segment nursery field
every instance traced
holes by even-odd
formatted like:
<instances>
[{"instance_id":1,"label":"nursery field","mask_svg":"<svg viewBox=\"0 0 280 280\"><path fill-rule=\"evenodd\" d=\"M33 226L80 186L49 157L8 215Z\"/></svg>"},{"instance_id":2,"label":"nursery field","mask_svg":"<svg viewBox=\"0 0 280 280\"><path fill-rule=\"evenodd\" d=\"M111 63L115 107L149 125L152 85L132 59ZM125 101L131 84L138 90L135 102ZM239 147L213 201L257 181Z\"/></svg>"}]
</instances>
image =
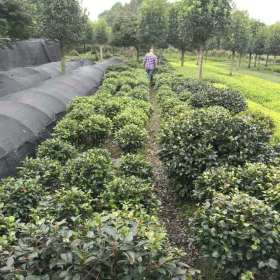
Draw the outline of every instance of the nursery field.
<instances>
[{"instance_id":1,"label":"nursery field","mask_svg":"<svg viewBox=\"0 0 280 280\"><path fill-rule=\"evenodd\" d=\"M229 87L240 91L248 100L249 108L253 111L261 111L273 119L277 127L275 135L277 141L280 137L280 103L279 99L280 91L280 74L264 70L260 71L248 70L245 60L238 71L235 71L233 76L229 76L230 60L227 62L221 59L206 58L204 73L204 79L215 81L223 84ZM187 56L185 60L185 66L181 68L178 55L169 53L167 57L172 66L176 68L177 72L187 78L197 78L197 71L196 58L192 56Z\"/></svg>"},{"instance_id":2,"label":"nursery field","mask_svg":"<svg viewBox=\"0 0 280 280\"><path fill-rule=\"evenodd\" d=\"M34 156L24 160L15 177L6 178L0 182L0 279L39 279L86 280L109 279L132 280L254 280L278 280L280 256L280 171L280 147L272 143L274 122L264 114L249 112L246 99L238 91L218 86L214 83L184 78L166 63L160 66L155 76L154 87L150 87L142 66L132 61L109 67L101 86L94 96L78 97L68 107L67 114L54 127L51 138L40 144Z\"/></svg>"}]
</instances>

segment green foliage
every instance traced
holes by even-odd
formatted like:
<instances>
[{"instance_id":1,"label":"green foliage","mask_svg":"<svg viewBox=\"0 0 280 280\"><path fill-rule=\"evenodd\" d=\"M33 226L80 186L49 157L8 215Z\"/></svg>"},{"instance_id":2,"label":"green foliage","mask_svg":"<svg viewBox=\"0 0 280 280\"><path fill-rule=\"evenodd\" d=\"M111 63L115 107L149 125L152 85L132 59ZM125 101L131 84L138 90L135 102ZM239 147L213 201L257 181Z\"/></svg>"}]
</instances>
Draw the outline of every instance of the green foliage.
<instances>
[{"instance_id":1,"label":"green foliage","mask_svg":"<svg viewBox=\"0 0 280 280\"><path fill-rule=\"evenodd\" d=\"M42 0L41 22L42 30L43 34L49 38L58 40L61 42L62 48L71 44L79 41L79 37L83 30L84 23L86 19L80 6L79 2L76 0L64 0L60 1L52 0Z\"/></svg>"},{"instance_id":2,"label":"green foliage","mask_svg":"<svg viewBox=\"0 0 280 280\"><path fill-rule=\"evenodd\" d=\"M75 187L68 189L61 189L50 196L47 196L42 199L35 210L33 212L33 217L44 219L59 221L66 220L68 225L69 224L80 222L88 218L92 215L94 210L93 203L90 192L85 192L80 189Z\"/></svg>"},{"instance_id":3,"label":"green foliage","mask_svg":"<svg viewBox=\"0 0 280 280\"><path fill-rule=\"evenodd\" d=\"M14 216L7 216L3 214L3 204L1 201L0 206L0 252L3 252L5 247L12 242L16 240L16 230L17 226L16 219Z\"/></svg>"},{"instance_id":4,"label":"green foliage","mask_svg":"<svg viewBox=\"0 0 280 280\"><path fill-rule=\"evenodd\" d=\"M195 241L202 255L206 257L218 267L221 267L227 272L235 276L240 275L248 270L256 272L268 272L272 273L279 268L278 263L280 255L280 233L279 229L280 225L280 218L279 214L261 201L242 193L237 193L231 197L220 194L215 197L211 202L206 202L196 213L192 225Z\"/></svg>"},{"instance_id":5,"label":"green foliage","mask_svg":"<svg viewBox=\"0 0 280 280\"><path fill-rule=\"evenodd\" d=\"M103 189L105 184L111 179L112 167L112 162L109 154L106 150L96 149L92 149L80 154L77 158L69 160L64 167L60 177L61 184L67 188L77 187L85 192L91 192L94 198L98 196Z\"/></svg>"},{"instance_id":6,"label":"green foliage","mask_svg":"<svg viewBox=\"0 0 280 280\"><path fill-rule=\"evenodd\" d=\"M137 208L134 212L125 210L108 213L96 214L77 231L64 226L62 222L54 224L41 222L37 225L30 225L19 241L22 246L10 246L9 253L1 251L0 256L1 277L5 280L26 277L48 279L82 279L87 275L88 279L157 279L168 280L172 278L177 279L186 279L187 267L180 262L181 255L179 251L170 248L166 235L160 226L155 217L146 214Z\"/></svg>"},{"instance_id":7,"label":"green foliage","mask_svg":"<svg viewBox=\"0 0 280 280\"><path fill-rule=\"evenodd\" d=\"M148 117L143 110L139 109L131 108L130 107L124 110L113 119L114 126L115 130L120 129L127 125L132 124L133 124L140 127L145 127L148 121Z\"/></svg>"},{"instance_id":8,"label":"green foliage","mask_svg":"<svg viewBox=\"0 0 280 280\"><path fill-rule=\"evenodd\" d=\"M259 163L248 163L243 167L226 167L224 166L207 170L194 181L195 188L194 193L194 197L200 200L204 200L209 198L213 198L216 192L220 192L224 194L233 194L237 189L257 198L263 200L266 192L270 189L280 184L280 172L278 167L268 165Z\"/></svg>"},{"instance_id":9,"label":"green foliage","mask_svg":"<svg viewBox=\"0 0 280 280\"><path fill-rule=\"evenodd\" d=\"M149 212L153 212L158 204L156 199L153 193L153 189L151 183L139 178L134 176L129 177L117 177L113 180L106 186L104 191L100 196L102 208L105 209L120 209L126 204L127 204L134 209L135 206L139 205L144 208Z\"/></svg>"},{"instance_id":10,"label":"green foliage","mask_svg":"<svg viewBox=\"0 0 280 280\"><path fill-rule=\"evenodd\" d=\"M227 110L220 107L213 107L209 108L186 112L175 117L164 125L161 130L160 142L161 146L160 157L167 169L170 178L174 179L182 190L182 192L187 194L192 188L192 182L202 173L209 168L215 166L224 164L239 165L254 158L263 151L264 147L271 138L271 132L267 128L267 123L261 122L249 115L243 116L232 116Z\"/></svg>"},{"instance_id":11,"label":"green foliage","mask_svg":"<svg viewBox=\"0 0 280 280\"><path fill-rule=\"evenodd\" d=\"M122 156L120 160L120 165L119 169L120 173L121 174L125 176L135 176L143 179L150 180L153 176L152 172L152 168L151 164L147 161L145 156L141 154L129 154Z\"/></svg>"},{"instance_id":12,"label":"green foliage","mask_svg":"<svg viewBox=\"0 0 280 280\"><path fill-rule=\"evenodd\" d=\"M271 187L271 188L264 191L264 198L267 204L274 208L275 210L280 211L280 186L278 183L278 185Z\"/></svg>"},{"instance_id":13,"label":"green foliage","mask_svg":"<svg viewBox=\"0 0 280 280\"><path fill-rule=\"evenodd\" d=\"M88 118L86 118L81 121L73 119L67 117L62 120L54 129L53 135L63 141L67 141L74 145L78 148L78 147L91 148L103 144L107 137L110 135L112 127L112 123L110 119L104 116L95 114L91 114Z\"/></svg>"},{"instance_id":14,"label":"green foliage","mask_svg":"<svg viewBox=\"0 0 280 280\"><path fill-rule=\"evenodd\" d=\"M232 90L226 89L214 89L213 87L209 87L206 91L194 93L191 97L189 101L190 105L191 105L196 108L200 108L214 106L221 106L225 108L234 113L238 113L246 110L247 107L245 99L240 93Z\"/></svg>"},{"instance_id":15,"label":"green foliage","mask_svg":"<svg viewBox=\"0 0 280 280\"><path fill-rule=\"evenodd\" d=\"M167 4L166 0L145 0L142 5L140 10L139 21L139 27L140 41L146 43L145 47L148 48L152 46L162 47L166 46L166 44L168 33L168 13Z\"/></svg>"},{"instance_id":16,"label":"green foliage","mask_svg":"<svg viewBox=\"0 0 280 280\"><path fill-rule=\"evenodd\" d=\"M147 132L145 128L142 128L134 124L129 124L131 125L126 125L121 129L115 133L114 138L114 142L119 145L121 149L125 152L135 152L140 149L144 147L148 138L148 136Z\"/></svg>"},{"instance_id":17,"label":"green foliage","mask_svg":"<svg viewBox=\"0 0 280 280\"><path fill-rule=\"evenodd\" d=\"M98 21L93 24L93 40L95 44L103 45L109 42L110 30L105 20L103 19L99 19Z\"/></svg>"},{"instance_id":18,"label":"green foliage","mask_svg":"<svg viewBox=\"0 0 280 280\"><path fill-rule=\"evenodd\" d=\"M30 158L25 159L22 165L19 169L18 176L24 178L37 179L38 181L43 187L46 190L52 191L60 187L59 176L62 169L62 167L61 163L55 160L46 157L44 158L38 158L34 159Z\"/></svg>"},{"instance_id":19,"label":"green foliage","mask_svg":"<svg viewBox=\"0 0 280 280\"><path fill-rule=\"evenodd\" d=\"M29 38L32 34L33 23L32 19L32 15L30 9L30 5L26 1L12 0L1 0L0 3L0 38L2 37L6 38L8 37L12 39L25 39Z\"/></svg>"},{"instance_id":20,"label":"green foliage","mask_svg":"<svg viewBox=\"0 0 280 280\"><path fill-rule=\"evenodd\" d=\"M63 164L69 159L73 158L77 156L78 152L75 147L74 147L68 143L63 141L62 140L57 138L52 138L54 139L49 139L43 142L39 147L37 153L37 157L41 158L45 158L46 157L52 160L56 160Z\"/></svg>"},{"instance_id":21,"label":"green foliage","mask_svg":"<svg viewBox=\"0 0 280 280\"><path fill-rule=\"evenodd\" d=\"M30 218L31 209L37 206L38 203L41 199L44 193L42 187L36 179L23 179L7 178L0 183L0 200L2 205L1 212L7 217L12 216L24 222L29 222Z\"/></svg>"}]
</instances>

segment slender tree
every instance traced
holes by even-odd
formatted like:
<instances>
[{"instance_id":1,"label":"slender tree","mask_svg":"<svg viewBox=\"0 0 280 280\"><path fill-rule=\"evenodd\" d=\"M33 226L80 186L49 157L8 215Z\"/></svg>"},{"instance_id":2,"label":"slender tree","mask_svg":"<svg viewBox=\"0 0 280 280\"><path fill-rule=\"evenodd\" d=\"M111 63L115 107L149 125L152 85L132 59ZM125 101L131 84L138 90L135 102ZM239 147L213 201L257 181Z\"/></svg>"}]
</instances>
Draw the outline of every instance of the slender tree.
<instances>
[{"instance_id":1,"label":"slender tree","mask_svg":"<svg viewBox=\"0 0 280 280\"><path fill-rule=\"evenodd\" d=\"M157 47L165 47L167 43L168 31L168 4L166 0L144 0L142 5L140 9L139 20L139 37L141 41L148 48L152 46Z\"/></svg>"},{"instance_id":2,"label":"slender tree","mask_svg":"<svg viewBox=\"0 0 280 280\"><path fill-rule=\"evenodd\" d=\"M112 41L113 45L123 47L133 47L136 49L137 55L137 61L139 61L140 51L139 29L138 20L137 15L128 10L124 10L121 14L121 16L116 19L113 25L112 30L112 34L113 38Z\"/></svg>"},{"instance_id":3,"label":"slender tree","mask_svg":"<svg viewBox=\"0 0 280 280\"><path fill-rule=\"evenodd\" d=\"M41 19L42 27L42 31L44 35L52 39L57 39L60 43L62 59L61 63L61 67L62 73L65 73L65 50L70 46L75 43L79 42L80 38L80 34L82 33L85 19L84 14L78 0L44 0L42 3L42 14Z\"/></svg>"},{"instance_id":4,"label":"slender tree","mask_svg":"<svg viewBox=\"0 0 280 280\"><path fill-rule=\"evenodd\" d=\"M202 79L204 51L205 51L207 41L217 35L222 33L229 22L232 8L231 4L231 0L183 0L182 6L185 10L191 23L191 29L193 33L192 39L193 41L193 46L199 50L200 59L199 60L199 79Z\"/></svg>"},{"instance_id":5,"label":"slender tree","mask_svg":"<svg viewBox=\"0 0 280 280\"><path fill-rule=\"evenodd\" d=\"M182 2L175 2L171 7L169 11L168 30L168 42L173 46L179 49L181 55L180 56L181 66L184 67L185 53L188 47L190 47L190 43L192 39L191 25L189 20L188 13L185 13L185 11L182 6Z\"/></svg>"},{"instance_id":6,"label":"slender tree","mask_svg":"<svg viewBox=\"0 0 280 280\"><path fill-rule=\"evenodd\" d=\"M105 19L100 19L94 23L93 24L93 40L94 44L98 45L100 50L100 59L103 60L103 49L104 45L108 44L110 39L110 29Z\"/></svg>"},{"instance_id":7,"label":"slender tree","mask_svg":"<svg viewBox=\"0 0 280 280\"><path fill-rule=\"evenodd\" d=\"M276 23L268 27L267 46L266 44L267 53L267 57L266 66L268 65L268 61L269 55L273 55L275 59L276 55L280 55L280 23Z\"/></svg>"},{"instance_id":8,"label":"slender tree","mask_svg":"<svg viewBox=\"0 0 280 280\"><path fill-rule=\"evenodd\" d=\"M236 53L239 53L240 58L239 59L239 65L240 67L241 59L242 55L247 52L248 45L249 41L249 17L247 12L241 11L234 11L231 16L231 19L230 23L227 28L225 34L224 44L226 49L230 50L232 53L232 61L230 69L230 75L234 74L233 73L235 63L235 59Z\"/></svg>"}]
</instances>

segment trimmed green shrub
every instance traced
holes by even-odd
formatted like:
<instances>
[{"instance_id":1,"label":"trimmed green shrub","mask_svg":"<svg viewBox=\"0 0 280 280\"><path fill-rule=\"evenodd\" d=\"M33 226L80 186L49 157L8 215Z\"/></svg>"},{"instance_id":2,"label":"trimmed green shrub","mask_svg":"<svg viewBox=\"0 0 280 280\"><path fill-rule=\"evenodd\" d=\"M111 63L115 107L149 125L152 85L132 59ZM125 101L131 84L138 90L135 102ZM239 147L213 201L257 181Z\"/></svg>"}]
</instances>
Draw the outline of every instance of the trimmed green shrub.
<instances>
[{"instance_id":1,"label":"trimmed green shrub","mask_svg":"<svg viewBox=\"0 0 280 280\"><path fill-rule=\"evenodd\" d=\"M17 219L21 220L23 222L29 222L30 218L31 209L36 207L38 203L41 199L44 194L42 187L37 180L33 179L23 179L7 178L0 183L0 201L3 203L1 211L6 217L13 216Z\"/></svg>"},{"instance_id":2,"label":"trimmed green shrub","mask_svg":"<svg viewBox=\"0 0 280 280\"><path fill-rule=\"evenodd\" d=\"M0 206L0 252L4 252L4 251L6 247L17 239L16 235L17 231L17 225L16 218L13 216L7 216L3 214L3 204L1 201Z\"/></svg>"},{"instance_id":3,"label":"trimmed green shrub","mask_svg":"<svg viewBox=\"0 0 280 280\"><path fill-rule=\"evenodd\" d=\"M85 152L81 154L76 158L68 161L64 167L62 171L60 176L61 184L67 188L77 187L85 192L91 192L94 198L98 196L103 190L106 183L111 180L112 172L112 163L111 158L109 154L106 150L98 149L93 149Z\"/></svg>"},{"instance_id":4,"label":"trimmed green shrub","mask_svg":"<svg viewBox=\"0 0 280 280\"><path fill-rule=\"evenodd\" d=\"M53 195L44 197L44 199L40 202L38 206L33 212L33 216L41 219L46 218L50 220L60 221L65 219L69 225L70 224L77 223L77 221L81 222L83 220L90 218L94 211L92 203L93 201L90 192L85 192L80 189L74 187L70 189L63 189L56 191Z\"/></svg>"},{"instance_id":5,"label":"trimmed green shrub","mask_svg":"<svg viewBox=\"0 0 280 280\"><path fill-rule=\"evenodd\" d=\"M186 279L187 266L179 262L182 254L177 250L171 248L164 232L155 217L146 214L137 209L136 212L122 210L109 213L96 214L93 218L80 227L78 232L65 226L61 223L53 224L42 223L37 225L30 225L28 230L19 240L20 246L10 246L9 253L1 251L0 258L1 276L3 280L14 279L20 279L24 277L46 279L88 279L146 279L155 280Z\"/></svg>"},{"instance_id":6,"label":"trimmed green shrub","mask_svg":"<svg viewBox=\"0 0 280 280\"><path fill-rule=\"evenodd\" d=\"M213 87L209 87L209 89L205 91L194 93L189 100L190 105L194 107L199 108L214 106L220 106L225 108L234 113L238 113L246 110L247 106L245 99L240 93L232 90L226 89L216 89Z\"/></svg>"},{"instance_id":7,"label":"trimmed green shrub","mask_svg":"<svg viewBox=\"0 0 280 280\"><path fill-rule=\"evenodd\" d=\"M69 142L77 147L90 148L103 144L106 139L110 134L112 129L112 123L110 119L104 116L100 115L94 115L94 114L83 120L84 121L79 121L67 118L63 119L54 129L54 136L64 141L68 141Z\"/></svg>"},{"instance_id":8,"label":"trimmed green shrub","mask_svg":"<svg viewBox=\"0 0 280 280\"><path fill-rule=\"evenodd\" d=\"M109 183L107 185L104 191L100 196L102 208L105 209L122 209L123 205L127 204L134 208L137 204L144 208L149 212L153 212L158 205L157 201L153 193L153 189L151 183L139 178L134 176L128 177L117 177Z\"/></svg>"},{"instance_id":9,"label":"trimmed green shrub","mask_svg":"<svg viewBox=\"0 0 280 280\"><path fill-rule=\"evenodd\" d=\"M208 82L196 80L197 79L183 79L177 78L176 82L175 79L172 84L172 88L176 93L180 93L187 90L188 91L189 91L193 94L208 91L214 88L208 83Z\"/></svg>"},{"instance_id":10,"label":"trimmed green shrub","mask_svg":"<svg viewBox=\"0 0 280 280\"><path fill-rule=\"evenodd\" d=\"M150 163L146 160L145 156L141 154L128 154L123 156L122 156L120 160L120 165L119 169L120 173L121 174L125 176L135 176L144 179L149 180L151 179L153 175L152 171L152 167Z\"/></svg>"},{"instance_id":11,"label":"trimmed green shrub","mask_svg":"<svg viewBox=\"0 0 280 280\"><path fill-rule=\"evenodd\" d=\"M280 184L274 186L269 189L264 191L264 198L266 203L275 209L275 210L280 211Z\"/></svg>"},{"instance_id":12,"label":"trimmed green shrub","mask_svg":"<svg viewBox=\"0 0 280 280\"><path fill-rule=\"evenodd\" d=\"M260 163L248 163L243 167L226 167L224 166L207 170L200 176L195 180L194 185L195 186L194 193L194 197L200 200L203 200L211 198L215 195L215 192L220 192L224 194L230 194L234 193L236 189L245 192L250 195L262 200L264 199L264 192L276 185L280 184L280 171L278 167L271 166Z\"/></svg>"},{"instance_id":13,"label":"trimmed green shrub","mask_svg":"<svg viewBox=\"0 0 280 280\"><path fill-rule=\"evenodd\" d=\"M137 152L137 150L142 149L145 145L148 139L148 135L146 129L140 127L134 124L130 124L125 126L121 129L115 133L114 140L115 143L125 152Z\"/></svg>"},{"instance_id":14,"label":"trimmed green shrub","mask_svg":"<svg viewBox=\"0 0 280 280\"><path fill-rule=\"evenodd\" d=\"M60 162L46 157L47 158L38 158L34 159L30 158L25 159L22 164L22 167L18 168L18 176L24 178L26 178L37 179L39 183L43 186L45 190L51 191L60 187L59 175L60 175L62 168L62 166Z\"/></svg>"},{"instance_id":15,"label":"trimmed green shrub","mask_svg":"<svg viewBox=\"0 0 280 280\"><path fill-rule=\"evenodd\" d=\"M148 117L143 110L139 109L131 108L129 107L123 111L113 119L114 127L115 131L116 130L120 129L127 125L132 124L136 125L140 127L145 127L148 121Z\"/></svg>"},{"instance_id":16,"label":"trimmed green shrub","mask_svg":"<svg viewBox=\"0 0 280 280\"><path fill-rule=\"evenodd\" d=\"M46 158L46 157L52 160L56 160L63 164L69 159L76 157L78 154L78 152L75 147L72 146L72 145L57 138L52 138L54 139L49 139L43 142L39 147L37 153L37 157L42 158Z\"/></svg>"},{"instance_id":17,"label":"trimmed green shrub","mask_svg":"<svg viewBox=\"0 0 280 280\"><path fill-rule=\"evenodd\" d=\"M251 271L255 273L268 272L269 276L279 268L278 261L280 257L280 216L278 212L274 211L263 202L243 193L237 193L232 196L226 196L219 194L212 200L204 204L195 214L192 224L195 242L201 254L212 262L218 267L222 267L226 273L230 273L236 277L247 271Z\"/></svg>"},{"instance_id":18,"label":"trimmed green shrub","mask_svg":"<svg viewBox=\"0 0 280 280\"><path fill-rule=\"evenodd\" d=\"M225 109L221 107L210 107L212 108L190 111L173 118L162 127L161 131L160 142L161 146L160 157L167 169L170 178L174 178L178 185L182 194L189 194L193 187L192 183L196 178L206 170L212 167L229 164L237 166L242 165L254 158L263 151L264 147L271 137L266 125L250 116L233 116Z\"/></svg>"}]
</instances>

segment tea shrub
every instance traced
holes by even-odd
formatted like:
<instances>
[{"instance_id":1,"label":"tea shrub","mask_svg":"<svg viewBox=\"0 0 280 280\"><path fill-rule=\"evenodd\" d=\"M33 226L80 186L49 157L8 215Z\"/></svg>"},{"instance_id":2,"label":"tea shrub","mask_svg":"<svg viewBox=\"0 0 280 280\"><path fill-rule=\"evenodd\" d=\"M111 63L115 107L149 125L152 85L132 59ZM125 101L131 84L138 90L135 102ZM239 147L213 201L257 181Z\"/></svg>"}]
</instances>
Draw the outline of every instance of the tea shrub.
<instances>
[{"instance_id":1,"label":"tea shrub","mask_svg":"<svg viewBox=\"0 0 280 280\"><path fill-rule=\"evenodd\" d=\"M10 246L9 251L0 251L1 278L5 280L12 279L20 279L24 277L46 279L85 279L85 275L90 279L149 279L153 280L160 279L164 280L175 279L182 280L187 278L188 267L180 262L181 252L171 248L164 232L155 217L146 214L140 209L136 209L135 212L125 210L108 213L96 214L77 231L69 228L60 223L39 223L35 225L30 225L19 241L21 246Z\"/></svg>"},{"instance_id":2,"label":"tea shrub","mask_svg":"<svg viewBox=\"0 0 280 280\"><path fill-rule=\"evenodd\" d=\"M122 128L127 125L132 124L136 125L140 127L145 127L148 121L148 117L143 110L139 109L129 108L127 108L118 115L113 119L114 127L117 130Z\"/></svg>"},{"instance_id":3,"label":"tea shrub","mask_svg":"<svg viewBox=\"0 0 280 280\"><path fill-rule=\"evenodd\" d=\"M22 167L18 168L18 175L19 177L26 178L37 179L39 183L43 186L45 190L52 191L60 187L59 175L60 175L62 168L62 167L61 163L56 160L53 160L49 158L45 157L46 158L38 158L34 159L30 158L25 159L22 164Z\"/></svg>"},{"instance_id":4,"label":"tea shrub","mask_svg":"<svg viewBox=\"0 0 280 280\"><path fill-rule=\"evenodd\" d=\"M190 105L191 105L196 108L199 108L215 106L220 106L225 108L234 113L238 113L246 110L247 106L245 99L240 93L232 90L227 89L221 90L223 89L217 89L209 87L206 91L198 92L193 94L189 100Z\"/></svg>"},{"instance_id":5,"label":"tea shrub","mask_svg":"<svg viewBox=\"0 0 280 280\"><path fill-rule=\"evenodd\" d=\"M264 191L264 196L265 202L273 208L278 211L280 211L280 184L277 185L272 187L271 188Z\"/></svg>"},{"instance_id":6,"label":"tea shrub","mask_svg":"<svg viewBox=\"0 0 280 280\"><path fill-rule=\"evenodd\" d=\"M18 219L23 222L28 222L30 219L30 214L32 209L36 207L43 196L44 192L41 186L36 179L22 179L8 178L3 180L0 184L0 200L2 205L1 210L4 215L8 217L11 216L15 217L15 219Z\"/></svg>"},{"instance_id":7,"label":"tea shrub","mask_svg":"<svg viewBox=\"0 0 280 280\"><path fill-rule=\"evenodd\" d=\"M152 176L153 176L152 172L152 168L151 164L147 161L144 155L140 154L128 154L121 157L119 170L121 175L128 176L135 176L143 179L150 180L151 180Z\"/></svg>"},{"instance_id":8,"label":"tea shrub","mask_svg":"<svg viewBox=\"0 0 280 280\"><path fill-rule=\"evenodd\" d=\"M62 185L68 188L76 187L86 192L91 192L94 198L98 196L102 191L106 183L111 180L112 172L112 163L111 158L109 154L106 150L98 149L93 149L85 152L81 154L76 158L68 161L65 165L61 173L60 178Z\"/></svg>"},{"instance_id":9,"label":"tea shrub","mask_svg":"<svg viewBox=\"0 0 280 280\"><path fill-rule=\"evenodd\" d=\"M201 254L206 257L217 265L224 268L226 273L230 273L235 276L240 276L243 272L250 271L257 273L261 273L262 271L274 273L279 267L278 261L280 257L280 217L279 213L273 210L263 202L243 193L237 193L232 196L226 196L219 194L211 201L206 202L195 214L192 224L195 242L199 249Z\"/></svg>"},{"instance_id":10,"label":"tea shrub","mask_svg":"<svg viewBox=\"0 0 280 280\"><path fill-rule=\"evenodd\" d=\"M221 107L210 107L212 108L190 111L173 118L163 126L161 130L160 143L161 144L160 157L167 169L170 178L174 178L181 189L182 194L188 194L192 189L192 184L195 179L206 170L212 167L229 164L237 166L244 164L254 158L263 151L264 147L271 138L267 126L249 116L233 116L225 109Z\"/></svg>"},{"instance_id":11,"label":"tea shrub","mask_svg":"<svg viewBox=\"0 0 280 280\"><path fill-rule=\"evenodd\" d=\"M69 142L77 147L91 148L99 145L103 143L110 134L112 129L112 123L110 119L104 116L100 115L93 115L88 118L82 121L78 121L67 118L63 119L54 129L54 136L64 141L68 141Z\"/></svg>"},{"instance_id":12,"label":"tea shrub","mask_svg":"<svg viewBox=\"0 0 280 280\"><path fill-rule=\"evenodd\" d=\"M44 198L39 204L37 208L33 212L33 216L40 217L41 219L46 218L49 220L61 221L65 219L69 225L76 222L87 219L93 214L93 201L90 192L85 192L80 189L74 187L69 189L63 189L56 191L53 195L44 197Z\"/></svg>"},{"instance_id":13,"label":"tea shrub","mask_svg":"<svg viewBox=\"0 0 280 280\"><path fill-rule=\"evenodd\" d=\"M280 171L278 167L271 166L259 163L248 163L243 167L226 167L224 166L207 170L200 176L195 180L194 184L195 188L194 193L194 197L200 200L204 200L210 198L212 198L215 192L220 192L224 194L229 194L234 193L236 189L244 192L259 199L264 199L264 192L276 185L280 184Z\"/></svg>"},{"instance_id":14,"label":"tea shrub","mask_svg":"<svg viewBox=\"0 0 280 280\"><path fill-rule=\"evenodd\" d=\"M100 196L102 203L102 209L121 209L124 204L128 204L134 208L137 204L144 208L149 212L151 212L155 209L158 204L153 192L152 184L144 180L134 176L128 177L116 177L112 182L108 183L104 191Z\"/></svg>"},{"instance_id":15,"label":"tea shrub","mask_svg":"<svg viewBox=\"0 0 280 280\"><path fill-rule=\"evenodd\" d=\"M37 153L37 157L42 158L49 158L49 159L58 161L62 164L63 164L69 159L76 157L78 154L78 152L75 147L72 146L72 145L57 138L52 138L54 139L49 139L43 142L39 147Z\"/></svg>"},{"instance_id":16,"label":"tea shrub","mask_svg":"<svg viewBox=\"0 0 280 280\"><path fill-rule=\"evenodd\" d=\"M148 135L146 129L140 127L134 124L130 124L125 126L121 129L115 133L114 140L114 141L124 152L128 152L128 153L132 152L136 152L144 147L148 139Z\"/></svg>"}]
</instances>

